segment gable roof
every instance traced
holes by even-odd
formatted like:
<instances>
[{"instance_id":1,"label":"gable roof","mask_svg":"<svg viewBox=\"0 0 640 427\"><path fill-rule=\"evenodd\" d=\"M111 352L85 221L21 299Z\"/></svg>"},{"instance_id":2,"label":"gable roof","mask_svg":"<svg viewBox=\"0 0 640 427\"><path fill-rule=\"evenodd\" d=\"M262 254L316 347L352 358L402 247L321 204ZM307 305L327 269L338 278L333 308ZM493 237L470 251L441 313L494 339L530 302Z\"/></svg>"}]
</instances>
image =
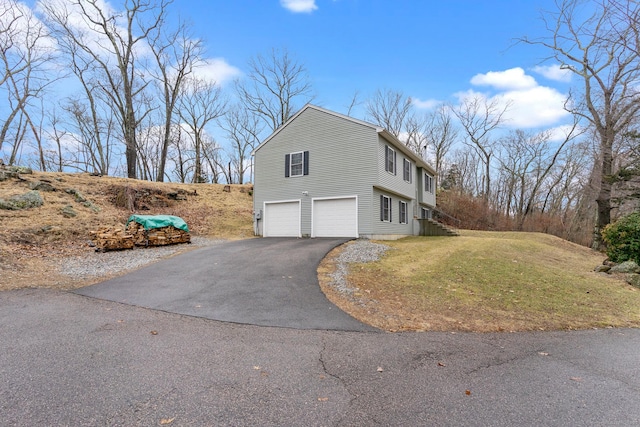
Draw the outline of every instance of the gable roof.
<instances>
[{"instance_id":1,"label":"gable roof","mask_svg":"<svg viewBox=\"0 0 640 427\"><path fill-rule=\"evenodd\" d=\"M436 171L421 158L393 135L385 129L374 124L361 120L333 111L322 108L309 103L303 107L282 125L278 128L257 147L252 151L251 155L255 155L255 153L278 134L300 115L305 111L309 109L313 109L351 122L357 124L368 127L373 129L393 146L415 162L418 166L423 168L435 175Z\"/></svg>"}]
</instances>

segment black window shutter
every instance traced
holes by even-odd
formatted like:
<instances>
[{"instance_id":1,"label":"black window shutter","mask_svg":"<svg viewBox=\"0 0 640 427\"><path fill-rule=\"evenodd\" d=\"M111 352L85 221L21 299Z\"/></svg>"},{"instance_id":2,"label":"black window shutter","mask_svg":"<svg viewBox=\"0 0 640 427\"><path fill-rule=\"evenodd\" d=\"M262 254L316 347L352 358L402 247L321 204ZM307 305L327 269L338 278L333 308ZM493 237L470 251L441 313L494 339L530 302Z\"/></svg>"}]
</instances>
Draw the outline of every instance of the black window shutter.
<instances>
[{"instance_id":1,"label":"black window shutter","mask_svg":"<svg viewBox=\"0 0 640 427\"><path fill-rule=\"evenodd\" d=\"M380 220L383 221L384 221L384 199L383 195L380 195Z\"/></svg>"},{"instance_id":2,"label":"black window shutter","mask_svg":"<svg viewBox=\"0 0 640 427\"><path fill-rule=\"evenodd\" d=\"M289 177L290 175L290 154L286 154L285 157L285 177Z\"/></svg>"},{"instance_id":3,"label":"black window shutter","mask_svg":"<svg viewBox=\"0 0 640 427\"><path fill-rule=\"evenodd\" d=\"M392 200L393 199L389 198L389 222L392 222Z\"/></svg>"},{"instance_id":4,"label":"black window shutter","mask_svg":"<svg viewBox=\"0 0 640 427\"><path fill-rule=\"evenodd\" d=\"M396 175L397 173L397 166L396 157L396 153L394 150L393 155L393 174Z\"/></svg>"},{"instance_id":5,"label":"black window shutter","mask_svg":"<svg viewBox=\"0 0 640 427\"><path fill-rule=\"evenodd\" d=\"M399 217L399 221L401 224L402 220L402 201L399 201L399 211L398 209Z\"/></svg>"},{"instance_id":6,"label":"black window shutter","mask_svg":"<svg viewBox=\"0 0 640 427\"><path fill-rule=\"evenodd\" d=\"M385 146L385 170L389 171L389 150L388 146Z\"/></svg>"},{"instance_id":7,"label":"black window shutter","mask_svg":"<svg viewBox=\"0 0 640 427\"><path fill-rule=\"evenodd\" d=\"M309 175L309 151L304 151L303 156L303 175Z\"/></svg>"}]
</instances>

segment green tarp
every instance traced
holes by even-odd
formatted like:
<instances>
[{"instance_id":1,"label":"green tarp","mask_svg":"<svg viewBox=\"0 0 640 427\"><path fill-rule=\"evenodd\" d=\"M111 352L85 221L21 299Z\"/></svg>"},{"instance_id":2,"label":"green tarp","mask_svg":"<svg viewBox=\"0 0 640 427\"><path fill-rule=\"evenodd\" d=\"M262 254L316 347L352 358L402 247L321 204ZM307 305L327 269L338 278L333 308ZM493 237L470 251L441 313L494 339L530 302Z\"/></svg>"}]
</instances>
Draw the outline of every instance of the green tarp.
<instances>
[{"instance_id":1,"label":"green tarp","mask_svg":"<svg viewBox=\"0 0 640 427\"><path fill-rule=\"evenodd\" d=\"M127 221L127 225L133 221L142 225L147 230L171 226L189 233L187 223L180 217L169 215L131 215Z\"/></svg>"}]
</instances>

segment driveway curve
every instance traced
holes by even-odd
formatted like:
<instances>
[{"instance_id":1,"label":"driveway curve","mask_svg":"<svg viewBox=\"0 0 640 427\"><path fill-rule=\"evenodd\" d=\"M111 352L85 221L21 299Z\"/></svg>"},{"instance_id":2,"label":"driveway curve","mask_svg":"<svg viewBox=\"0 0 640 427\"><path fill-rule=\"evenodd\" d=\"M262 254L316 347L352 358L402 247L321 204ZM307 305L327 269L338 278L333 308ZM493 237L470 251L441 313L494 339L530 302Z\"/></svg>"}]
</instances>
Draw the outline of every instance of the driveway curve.
<instances>
[{"instance_id":1,"label":"driveway curve","mask_svg":"<svg viewBox=\"0 0 640 427\"><path fill-rule=\"evenodd\" d=\"M323 238L311 239L277 238L262 238L236 241L188 252L148 266L120 277L74 291L81 295L158 310L210 319L237 323L305 329L352 331L373 331L378 330L356 320L332 304L320 290L317 275L317 267L328 251L348 240Z\"/></svg>"}]
</instances>

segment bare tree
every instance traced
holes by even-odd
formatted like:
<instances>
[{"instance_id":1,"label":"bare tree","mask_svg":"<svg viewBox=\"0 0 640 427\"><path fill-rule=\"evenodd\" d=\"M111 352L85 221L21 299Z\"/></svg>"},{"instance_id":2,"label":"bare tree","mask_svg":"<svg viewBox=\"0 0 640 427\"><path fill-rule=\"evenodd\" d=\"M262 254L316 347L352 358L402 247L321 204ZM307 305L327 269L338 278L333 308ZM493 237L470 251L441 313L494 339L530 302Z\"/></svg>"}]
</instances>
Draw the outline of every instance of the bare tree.
<instances>
[{"instance_id":1,"label":"bare tree","mask_svg":"<svg viewBox=\"0 0 640 427\"><path fill-rule=\"evenodd\" d=\"M156 28L156 33L151 41L151 48L157 64L157 72L152 73L157 82L162 96L164 111L164 120L162 144L158 162L156 181L164 181L168 149L171 142L171 130L174 126L173 117L183 83L192 72L194 68L201 59L202 47L200 40L194 39L189 32L187 24L181 23L177 30L169 34L165 34L160 28Z\"/></svg>"},{"instance_id":2,"label":"bare tree","mask_svg":"<svg viewBox=\"0 0 640 427\"><path fill-rule=\"evenodd\" d=\"M601 174L597 199L597 217L592 247L600 249L603 245L601 230L611 221L611 199L613 168L613 145L622 132L626 131L630 123L640 110L640 96L638 88L640 73L639 3L635 1L605 0L595 1L573 0L557 0L557 10L544 13L543 18L549 36L541 39L522 38L525 43L541 45L549 49L552 58L580 79L581 85L579 90L566 105L567 110L587 120L595 128L599 138L599 158Z\"/></svg>"},{"instance_id":3,"label":"bare tree","mask_svg":"<svg viewBox=\"0 0 640 427\"><path fill-rule=\"evenodd\" d=\"M248 62L248 71L245 80L236 82L236 90L240 101L248 111L264 120L270 130L274 131L290 118L300 106L299 103L306 104L314 98L310 81L307 71L304 65L296 60L286 49L272 49L267 56L257 55Z\"/></svg>"},{"instance_id":4,"label":"bare tree","mask_svg":"<svg viewBox=\"0 0 640 427\"><path fill-rule=\"evenodd\" d=\"M54 57L50 39L44 26L25 5L14 0L5 0L0 5L0 60L1 64L0 79L0 87L4 87L7 97L7 115L0 129L0 153L8 135L13 128L13 145L9 159L9 164L14 163L26 130L30 130L38 146L39 158L38 162L41 169L47 168L44 160L40 128L29 111L30 101L41 96L47 87L56 81L56 76L49 65Z\"/></svg>"},{"instance_id":5,"label":"bare tree","mask_svg":"<svg viewBox=\"0 0 640 427\"><path fill-rule=\"evenodd\" d=\"M367 119L384 128L397 138L400 138L401 134L407 130L407 122L412 115L412 101L410 97L406 97L401 91L387 89L383 90L378 89L371 99L367 100L365 104ZM414 122L412 127L416 127Z\"/></svg>"},{"instance_id":6,"label":"bare tree","mask_svg":"<svg viewBox=\"0 0 640 427\"><path fill-rule=\"evenodd\" d=\"M504 115L508 107L499 105L497 100L488 100L481 96L473 96L463 100L460 106L453 110L454 113L461 124L465 134L464 143L474 149L477 153L484 168L484 172L482 177L483 185L482 196L487 203L490 199L491 187L491 168L494 151L495 140L492 134L504 121Z\"/></svg>"},{"instance_id":7,"label":"bare tree","mask_svg":"<svg viewBox=\"0 0 640 427\"><path fill-rule=\"evenodd\" d=\"M245 171L252 165L245 163L249 154L260 142L259 135L264 127L261 123L259 118L251 114L240 106L236 105L227 112L220 124L221 128L226 131L227 137L231 144L233 152L232 158L235 166L237 177L237 183L242 184L244 180Z\"/></svg>"},{"instance_id":8,"label":"bare tree","mask_svg":"<svg viewBox=\"0 0 640 427\"><path fill-rule=\"evenodd\" d=\"M346 114L347 116L351 116L352 112L352 110L356 107L361 104L361 100L360 102L359 97L360 93L357 89L353 94L350 101Z\"/></svg>"},{"instance_id":9,"label":"bare tree","mask_svg":"<svg viewBox=\"0 0 640 427\"><path fill-rule=\"evenodd\" d=\"M231 183L231 177L226 175L226 170L225 166L227 162L222 156L223 150L215 140L209 135L205 135L202 142L202 154L208 169L208 174L211 178L211 183L220 183L220 177L224 175L227 179L227 183Z\"/></svg>"},{"instance_id":10,"label":"bare tree","mask_svg":"<svg viewBox=\"0 0 640 427\"><path fill-rule=\"evenodd\" d=\"M538 210L542 210L541 190L547 181L568 144L580 133L576 120L561 142L551 142L551 134L548 130L530 135L521 130L516 130L502 140L502 149L499 158L500 168L506 178L507 187L501 191L506 200L505 215L515 215L518 229L522 230L525 221L538 205Z\"/></svg>"},{"instance_id":11,"label":"bare tree","mask_svg":"<svg viewBox=\"0 0 640 427\"><path fill-rule=\"evenodd\" d=\"M62 105L62 109L66 112L69 131L66 138L73 142L76 147L69 160L70 165L79 170L94 173L109 174L111 162L113 155L113 133L116 125L112 116L108 115L97 115L93 105L82 98L68 100Z\"/></svg>"},{"instance_id":12,"label":"bare tree","mask_svg":"<svg viewBox=\"0 0 640 427\"><path fill-rule=\"evenodd\" d=\"M445 170L441 185L445 189L453 189L469 195L474 195L482 191L482 183L479 177L480 173L479 168L480 161L476 152L472 150L458 148L452 153L451 160L451 165Z\"/></svg>"},{"instance_id":13,"label":"bare tree","mask_svg":"<svg viewBox=\"0 0 640 427\"><path fill-rule=\"evenodd\" d=\"M49 169L58 172L62 172L67 165L63 155L63 141L67 136L67 131L60 129L61 120L56 110L54 110L50 116L49 125L50 123L49 129L46 134L48 139L55 143L55 150L50 150Z\"/></svg>"},{"instance_id":14,"label":"bare tree","mask_svg":"<svg viewBox=\"0 0 640 427\"><path fill-rule=\"evenodd\" d=\"M145 180L154 180L158 176L160 159L161 159L164 139L167 134L163 125L158 123L156 115L150 114L146 116L145 121L141 123L137 132L136 139L138 148L137 163L137 169L139 178ZM169 132L169 137L174 138L176 133L180 131L179 125L175 125Z\"/></svg>"},{"instance_id":15,"label":"bare tree","mask_svg":"<svg viewBox=\"0 0 640 427\"><path fill-rule=\"evenodd\" d=\"M221 88L214 82L204 80L196 78L188 78L183 86L179 101L178 99L180 117L189 131L189 135L192 139L195 155L194 159L195 165L193 178L194 182L201 182L202 178L202 151L203 143L206 133L206 127L213 121L224 114L226 108L227 102L222 96Z\"/></svg>"},{"instance_id":16,"label":"bare tree","mask_svg":"<svg viewBox=\"0 0 640 427\"><path fill-rule=\"evenodd\" d=\"M194 162L192 146L185 141L183 137L183 132L179 132L174 137L175 139L172 145L174 149L173 162L174 160L175 166L173 172L179 182L183 183L187 182L189 175L193 169Z\"/></svg>"},{"instance_id":17,"label":"bare tree","mask_svg":"<svg viewBox=\"0 0 640 427\"><path fill-rule=\"evenodd\" d=\"M444 105L440 105L428 117L424 132L425 138L425 151L432 153L435 168L438 176L442 173L442 169L444 160L451 148L458 138L458 130L454 124L450 106ZM428 156L422 155L426 158Z\"/></svg>"},{"instance_id":18,"label":"bare tree","mask_svg":"<svg viewBox=\"0 0 640 427\"><path fill-rule=\"evenodd\" d=\"M142 73L144 68L140 54L151 35L164 24L168 6L173 0L124 0L124 11L119 12L108 9L101 0L67 0L63 2L42 3L48 19L60 38L67 39L62 45L68 49L74 49L73 54L76 58L82 56L82 62L100 74L94 88L99 89L112 107L120 123L124 142L128 178L136 178L137 154L136 129L146 112L137 111L136 100L148 85ZM83 22L84 26L78 26L78 22Z\"/></svg>"}]
</instances>

